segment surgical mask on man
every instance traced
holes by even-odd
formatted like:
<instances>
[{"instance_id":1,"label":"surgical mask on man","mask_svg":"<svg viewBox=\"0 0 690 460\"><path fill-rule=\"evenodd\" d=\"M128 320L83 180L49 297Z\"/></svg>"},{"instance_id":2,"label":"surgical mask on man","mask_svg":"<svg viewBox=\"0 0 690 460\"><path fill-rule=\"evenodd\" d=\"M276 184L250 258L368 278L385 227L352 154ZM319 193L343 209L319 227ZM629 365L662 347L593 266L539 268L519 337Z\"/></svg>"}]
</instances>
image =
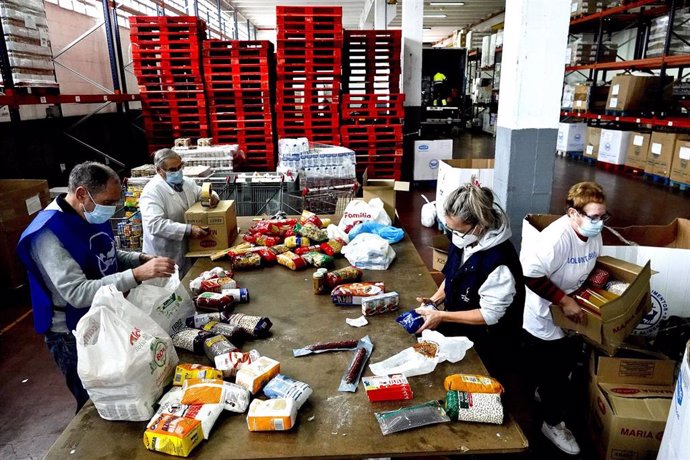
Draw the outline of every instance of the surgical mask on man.
<instances>
[{"instance_id":1,"label":"surgical mask on man","mask_svg":"<svg viewBox=\"0 0 690 460\"><path fill-rule=\"evenodd\" d=\"M594 222L587 217L582 217L582 224L579 226L581 234L586 237L594 237L600 234L604 226L604 222L601 220Z\"/></svg>"},{"instance_id":2,"label":"surgical mask on man","mask_svg":"<svg viewBox=\"0 0 690 460\"><path fill-rule=\"evenodd\" d=\"M166 182L167 182L171 185L179 185L183 183L183 172L184 171L181 170L173 172L172 171L166 172Z\"/></svg>"},{"instance_id":3,"label":"surgical mask on man","mask_svg":"<svg viewBox=\"0 0 690 460\"><path fill-rule=\"evenodd\" d=\"M97 204L89 192L87 191L89 197L95 206L94 210L90 212L86 210L82 203L83 210L86 221L91 224L101 224L106 222L115 214L116 210L116 205L105 205Z\"/></svg>"},{"instance_id":4,"label":"surgical mask on man","mask_svg":"<svg viewBox=\"0 0 690 460\"><path fill-rule=\"evenodd\" d=\"M452 231L452 237L451 239L453 244L460 249L462 249L477 242L480 239L474 233L474 228L471 233L463 235L456 231Z\"/></svg>"}]
</instances>

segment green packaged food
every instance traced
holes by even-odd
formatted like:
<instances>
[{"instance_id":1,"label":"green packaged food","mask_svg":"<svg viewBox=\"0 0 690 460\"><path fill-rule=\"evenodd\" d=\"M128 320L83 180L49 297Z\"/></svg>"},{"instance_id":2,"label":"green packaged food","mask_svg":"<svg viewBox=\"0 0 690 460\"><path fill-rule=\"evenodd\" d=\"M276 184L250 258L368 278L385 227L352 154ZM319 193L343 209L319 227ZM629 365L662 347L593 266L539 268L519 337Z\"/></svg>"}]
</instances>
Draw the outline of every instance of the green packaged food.
<instances>
[{"instance_id":1,"label":"green packaged food","mask_svg":"<svg viewBox=\"0 0 690 460\"><path fill-rule=\"evenodd\" d=\"M303 259L309 264L315 267L319 268L324 267L329 268L334 266L334 258L325 254L317 252L310 252L303 255Z\"/></svg>"}]
</instances>

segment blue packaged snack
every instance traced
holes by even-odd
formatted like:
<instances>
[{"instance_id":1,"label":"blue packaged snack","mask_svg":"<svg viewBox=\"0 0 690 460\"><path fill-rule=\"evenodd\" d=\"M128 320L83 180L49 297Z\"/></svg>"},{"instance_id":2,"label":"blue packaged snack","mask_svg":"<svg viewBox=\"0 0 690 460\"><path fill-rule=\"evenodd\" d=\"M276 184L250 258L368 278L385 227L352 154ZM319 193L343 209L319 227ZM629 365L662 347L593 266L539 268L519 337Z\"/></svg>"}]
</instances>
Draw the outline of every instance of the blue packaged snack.
<instances>
[{"instance_id":1,"label":"blue packaged snack","mask_svg":"<svg viewBox=\"0 0 690 460\"><path fill-rule=\"evenodd\" d=\"M290 398L294 400L298 410L306 401L312 393L311 387L307 384L293 379L282 374L279 374L269 381L263 389L264 394L271 399L286 398Z\"/></svg>"},{"instance_id":2,"label":"blue packaged snack","mask_svg":"<svg viewBox=\"0 0 690 460\"><path fill-rule=\"evenodd\" d=\"M403 326L408 333L413 334L424 324L424 318L418 313L414 310L410 310L400 315L396 318L396 322Z\"/></svg>"}]
</instances>

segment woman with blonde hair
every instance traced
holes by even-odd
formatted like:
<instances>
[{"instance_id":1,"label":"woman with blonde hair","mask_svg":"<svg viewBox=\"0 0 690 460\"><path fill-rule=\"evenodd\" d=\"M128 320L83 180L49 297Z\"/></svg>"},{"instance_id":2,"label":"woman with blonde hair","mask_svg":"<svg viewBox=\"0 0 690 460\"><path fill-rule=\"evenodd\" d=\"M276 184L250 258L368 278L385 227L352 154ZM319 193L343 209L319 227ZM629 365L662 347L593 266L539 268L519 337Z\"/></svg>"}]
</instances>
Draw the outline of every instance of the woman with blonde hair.
<instances>
[{"instance_id":1,"label":"woman with blonde hair","mask_svg":"<svg viewBox=\"0 0 690 460\"><path fill-rule=\"evenodd\" d=\"M601 254L602 242L601 231L608 216L603 189L595 182L582 182L571 186L566 199L566 214L550 224L540 233L538 243L523 246L520 256L527 286L523 327L528 332L527 339L531 361L538 364L534 370L537 386L536 398L541 400L544 414L542 433L561 450L572 455L577 455L580 451L577 441L564 423L564 406L569 385L569 376L576 364L579 341L578 336L569 336L559 327L554 324L550 309L551 304L558 305L566 316L576 322L586 321L583 310L569 294L581 287L595 266L597 257Z\"/></svg>"},{"instance_id":2,"label":"woman with blonde hair","mask_svg":"<svg viewBox=\"0 0 690 460\"><path fill-rule=\"evenodd\" d=\"M524 301L524 287L521 267L516 250L510 241L511 233L508 217L495 200L493 192L488 188L466 183L449 195L444 204L446 216L446 234L452 242L443 271L445 279L436 292L428 298L417 298L422 304L445 305L443 309L418 308L417 312L425 317L425 322L417 332L427 329L435 329L447 336L466 336L474 342L478 353L491 374L501 379L512 359L512 354L519 346L520 323Z\"/></svg>"}]
</instances>

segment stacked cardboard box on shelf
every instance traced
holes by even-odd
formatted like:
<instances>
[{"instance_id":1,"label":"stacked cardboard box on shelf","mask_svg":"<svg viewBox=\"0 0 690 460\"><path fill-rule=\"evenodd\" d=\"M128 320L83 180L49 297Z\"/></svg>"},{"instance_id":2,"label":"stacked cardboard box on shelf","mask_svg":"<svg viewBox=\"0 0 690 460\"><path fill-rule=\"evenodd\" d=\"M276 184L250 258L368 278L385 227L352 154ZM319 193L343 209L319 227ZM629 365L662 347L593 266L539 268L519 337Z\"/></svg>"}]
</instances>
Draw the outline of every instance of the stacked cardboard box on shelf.
<instances>
[{"instance_id":1,"label":"stacked cardboard box on shelf","mask_svg":"<svg viewBox=\"0 0 690 460\"><path fill-rule=\"evenodd\" d=\"M585 145L585 139L587 124L585 123L559 123L559 127L556 148L557 151L566 152L583 152Z\"/></svg>"},{"instance_id":2,"label":"stacked cardboard box on shelf","mask_svg":"<svg viewBox=\"0 0 690 460\"><path fill-rule=\"evenodd\" d=\"M676 182L684 184L690 184L690 139L677 139L674 149L674 155L671 163L670 180Z\"/></svg>"},{"instance_id":3,"label":"stacked cardboard box on shelf","mask_svg":"<svg viewBox=\"0 0 690 460\"><path fill-rule=\"evenodd\" d=\"M645 168L645 172L661 177L670 178L671 166L673 161L675 149L677 141L683 141L690 140L690 136L675 133L653 132L651 138L649 152L647 159L647 164Z\"/></svg>"},{"instance_id":4,"label":"stacked cardboard box on shelf","mask_svg":"<svg viewBox=\"0 0 690 460\"><path fill-rule=\"evenodd\" d=\"M663 83L660 76L650 76L628 75L621 74L614 77L612 81L606 105L606 110L611 111L634 113L651 112L658 105L671 100L673 87L673 77L668 76L664 78Z\"/></svg>"},{"instance_id":5,"label":"stacked cardboard box on shelf","mask_svg":"<svg viewBox=\"0 0 690 460\"><path fill-rule=\"evenodd\" d=\"M616 60L618 45L612 42L602 43L600 50L599 44L579 41L577 41L570 44L566 50L566 65L584 65L596 62L613 62ZM599 56L597 60L597 53Z\"/></svg>"},{"instance_id":6,"label":"stacked cardboard box on shelf","mask_svg":"<svg viewBox=\"0 0 690 460\"><path fill-rule=\"evenodd\" d=\"M603 8L606 7L606 2L599 0L571 0L571 17L591 14L602 11Z\"/></svg>"},{"instance_id":7,"label":"stacked cardboard box on shelf","mask_svg":"<svg viewBox=\"0 0 690 460\"><path fill-rule=\"evenodd\" d=\"M583 154L586 157L596 159L598 158L598 155L601 141L602 129L597 127L588 126L586 130L586 139L585 148Z\"/></svg>"},{"instance_id":8,"label":"stacked cardboard box on shelf","mask_svg":"<svg viewBox=\"0 0 690 460\"><path fill-rule=\"evenodd\" d=\"M690 53L690 45L687 44L690 42L690 9L685 9L677 10L675 13L669 51L669 55L687 54ZM664 49L666 37L669 27L669 16L665 15L652 20L648 40L647 49L645 57L649 58L662 56Z\"/></svg>"},{"instance_id":9,"label":"stacked cardboard box on shelf","mask_svg":"<svg viewBox=\"0 0 690 460\"><path fill-rule=\"evenodd\" d=\"M647 159L651 137L651 133L635 132L631 132L630 134L628 146L626 154L625 165L637 171L644 171L647 165Z\"/></svg>"}]
</instances>

